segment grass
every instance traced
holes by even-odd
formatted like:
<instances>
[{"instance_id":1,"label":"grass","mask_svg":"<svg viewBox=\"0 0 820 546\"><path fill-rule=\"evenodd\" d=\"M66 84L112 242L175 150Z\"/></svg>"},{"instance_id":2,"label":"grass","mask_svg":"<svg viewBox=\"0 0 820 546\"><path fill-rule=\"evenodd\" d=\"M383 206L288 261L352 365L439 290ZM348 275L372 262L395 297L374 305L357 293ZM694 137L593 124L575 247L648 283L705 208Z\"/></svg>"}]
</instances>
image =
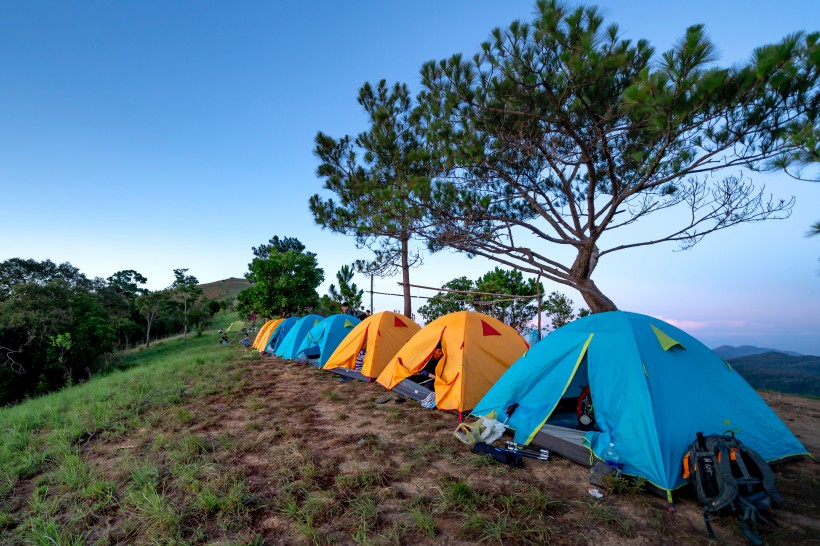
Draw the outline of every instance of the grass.
<instances>
[{"instance_id":1,"label":"grass","mask_svg":"<svg viewBox=\"0 0 820 546\"><path fill-rule=\"evenodd\" d=\"M231 365L232 353L218 348L209 336L190 336L187 345L180 339L171 339L125 353L122 371L0 411L0 505L0 543L78 544L114 542L139 537L146 541L185 540L199 535L197 523L217 514L222 525L229 527L247 524L249 497L240 476L226 472L205 473L203 467L222 467L210 454L202 437L182 431L195 420L185 402L211 394ZM118 463L110 464L94 452L95 446L116 442L129 432L141 445L107 454ZM104 536L94 522L101 518L126 520ZM228 395L237 396L234 388L228 387ZM26 484L34 484L28 495Z\"/></svg>"},{"instance_id":2,"label":"grass","mask_svg":"<svg viewBox=\"0 0 820 546\"><path fill-rule=\"evenodd\" d=\"M123 354L123 371L0 411L0 544L262 544L266 543L349 544L401 544L462 542L496 544L619 542L639 536L647 543L694 543L703 539L680 518L666 512L664 500L643 494L641 481L613 481L608 488L621 495L594 502L555 475L586 481L587 471L558 458L515 469L470 452L453 438L454 418L449 414L423 410L416 403L372 405L374 386L351 382L339 390L334 376L309 367L281 367L252 353L217 346L211 335L171 340ZM778 485L800 493L795 512L812 517L818 506L811 493L819 484L812 466L799 471L783 470ZM778 543L810 539L809 531L782 530L770 536ZM314 388L316 394L287 397L279 378L285 375L291 385Z\"/></svg>"}]
</instances>

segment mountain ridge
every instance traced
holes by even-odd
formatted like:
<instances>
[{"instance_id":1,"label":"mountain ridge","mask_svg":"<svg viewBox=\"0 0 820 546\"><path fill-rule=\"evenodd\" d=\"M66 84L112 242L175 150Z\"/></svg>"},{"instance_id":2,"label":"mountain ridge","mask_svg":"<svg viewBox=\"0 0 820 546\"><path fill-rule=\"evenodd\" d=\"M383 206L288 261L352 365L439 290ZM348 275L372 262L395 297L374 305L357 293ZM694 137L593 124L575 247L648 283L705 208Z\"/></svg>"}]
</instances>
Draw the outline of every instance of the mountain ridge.
<instances>
[{"instance_id":1,"label":"mountain ridge","mask_svg":"<svg viewBox=\"0 0 820 546\"><path fill-rule=\"evenodd\" d=\"M790 356L806 356L793 351L787 351L776 349L756 347L756 346L747 345L737 346L723 345L712 349L718 355L726 360L742 357L750 356L774 352L784 354Z\"/></svg>"}]
</instances>

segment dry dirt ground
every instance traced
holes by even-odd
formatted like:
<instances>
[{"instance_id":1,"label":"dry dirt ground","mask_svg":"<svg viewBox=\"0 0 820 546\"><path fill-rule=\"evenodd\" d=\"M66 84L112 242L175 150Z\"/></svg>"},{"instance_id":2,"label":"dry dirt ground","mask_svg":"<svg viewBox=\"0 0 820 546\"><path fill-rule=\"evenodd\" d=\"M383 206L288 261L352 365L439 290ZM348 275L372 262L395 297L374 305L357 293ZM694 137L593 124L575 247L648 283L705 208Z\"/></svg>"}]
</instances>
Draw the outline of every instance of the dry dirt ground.
<instances>
[{"instance_id":1,"label":"dry dirt ground","mask_svg":"<svg viewBox=\"0 0 820 546\"><path fill-rule=\"evenodd\" d=\"M242 395L215 394L188 402L192 418L189 431L222 449L221 459L244 475L254 500L251 525L266 544L355 543L432 544L518 543L553 544L708 544L700 510L687 490L676 495L677 512L669 513L664 499L647 492L609 492L601 501L591 498L588 469L554 456L549 462L526 460L524 468L515 469L480 458L454 438L455 414L424 409L414 402L375 404L374 399L386 392L381 386L357 381L340 382L337 375L267 356L245 356L237 361L232 377L243 377ZM787 505L779 511L780 527L766 534L767 544L820 544L817 493L820 482L820 466L809 458L777 467L778 485ZM762 394L811 452L820 454L820 401L766 393ZM746 544L731 518L725 517L714 525L721 544Z\"/></svg>"}]
</instances>

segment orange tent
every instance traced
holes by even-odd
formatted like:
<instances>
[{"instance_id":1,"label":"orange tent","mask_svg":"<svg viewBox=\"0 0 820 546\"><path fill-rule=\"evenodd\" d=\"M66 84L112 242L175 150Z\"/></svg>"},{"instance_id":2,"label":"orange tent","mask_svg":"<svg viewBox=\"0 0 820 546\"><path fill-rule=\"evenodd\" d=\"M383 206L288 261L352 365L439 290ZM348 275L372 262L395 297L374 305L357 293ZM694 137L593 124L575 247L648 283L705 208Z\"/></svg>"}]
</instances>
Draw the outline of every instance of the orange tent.
<instances>
[{"instance_id":1,"label":"orange tent","mask_svg":"<svg viewBox=\"0 0 820 546\"><path fill-rule=\"evenodd\" d=\"M525 353L529 346L521 335L513 328L488 315L471 311L461 311L440 317L427 325L412 337L396 355L378 377L376 382L391 390L403 380L418 373L429 360L439 341L445 354L436 366L434 388L437 408L462 412L473 408L513 362Z\"/></svg>"},{"instance_id":2,"label":"orange tent","mask_svg":"<svg viewBox=\"0 0 820 546\"><path fill-rule=\"evenodd\" d=\"M363 365L361 371L362 375L371 378L377 377L406 342L422 329L412 319L397 313L387 311L378 313L366 318L351 331L333 353L325 365L324 369L342 368L355 369L357 356L362 349L366 350Z\"/></svg>"},{"instance_id":3,"label":"orange tent","mask_svg":"<svg viewBox=\"0 0 820 546\"><path fill-rule=\"evenodd\" d=\"M256 349L261 352L263 352L265 348L264 346L268 341L276 326L285 319L274 319L266 322L258 331L253 344L252 348Z\"/></svg>"}]
</instances>

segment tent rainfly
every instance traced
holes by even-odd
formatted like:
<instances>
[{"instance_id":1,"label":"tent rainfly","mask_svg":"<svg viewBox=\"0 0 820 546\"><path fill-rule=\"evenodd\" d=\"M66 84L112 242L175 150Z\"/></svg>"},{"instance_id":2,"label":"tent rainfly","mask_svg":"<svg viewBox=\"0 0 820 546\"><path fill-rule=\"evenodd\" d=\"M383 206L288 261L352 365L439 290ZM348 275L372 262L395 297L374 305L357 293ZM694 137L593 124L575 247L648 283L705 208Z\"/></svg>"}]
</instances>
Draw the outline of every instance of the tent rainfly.
<instances>
[{"instance_id":1,"label":"tent rainfly","mask_svg":"<svg viewBox=\"0 0 820 546\"><path fill-rule=\"evenodd\" d=\"M721 434L729 431L769 462L809 453L764 401L731 366L695 338L666 322L641 314L615 311L590 315L562 327L547 336L513 364L475 406L473 415L486 415L494 411L501 417L511 409L508 425L514 429L516 442L539 445L583 464L589 464L592 455L602 459L610 442L614 443L625 466L624 473L641 477L667 493L683 484L681 460L697 433ZM577 402L583 386L588 386L594 412L594 426L589 430L578 430Z\"/></svg>"},{"instance_id":2,"label":"tent rainfly","mask_svg":"<svg viewBox=\"0 0 820 546\"><path fill-rule=\"evenodd\" d=\"M375 378L382 372L389 362L411 337L421 329L413 320L403 315L389 311L385 311L370 316L361 321L339 345L327 360L324 369L332 371L338 369L355 370L359 353L365 351L360 372L364 380Z\"/></svg>"}]
</instances>

